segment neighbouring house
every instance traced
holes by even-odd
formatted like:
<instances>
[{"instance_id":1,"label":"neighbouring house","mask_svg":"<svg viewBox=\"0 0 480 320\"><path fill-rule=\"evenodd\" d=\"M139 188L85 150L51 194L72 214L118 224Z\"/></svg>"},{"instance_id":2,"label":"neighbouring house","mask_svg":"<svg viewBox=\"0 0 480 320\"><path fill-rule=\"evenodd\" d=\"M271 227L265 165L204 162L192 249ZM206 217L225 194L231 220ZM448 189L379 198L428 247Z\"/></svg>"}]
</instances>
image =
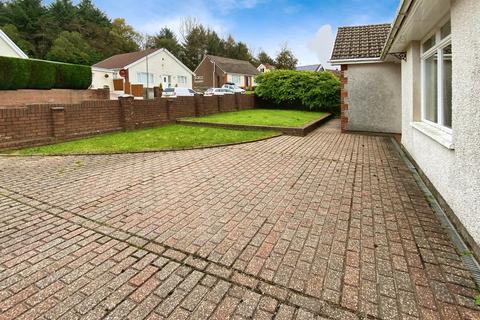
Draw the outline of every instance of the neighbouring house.
<instances>
[{"instance_id":1,"label":"neighbouring house","mask_svg":"<svg viewBox=\"0 0 480 320\"><path fill-rule=\"evenodd\" d=\"M113 70L103 68L93 67L92 68L92 83L91 88L99 89L100 88L108 88L113 90L114 86L114 81L113 81L116 76L118 77L118 72Z\"/></svg>"},{"instance_id":2,"label":"neighbouring house","mask_svg":"<svg viewBox=\"0 0 480 320\"><path fill-rule=\"evenodd\" d=\"M110 87L113 85L113 80L125 79L125 82L132 84L140 84L151 89L161 84L163 88L172 87L179 87L192 88L194 73L172 54L167 49L151 49L135 52L116 55L106 59L92 66L93 79L92 84L92 88L102 88L106 85ZM125 70L124 78L120 74L120 70Z\"/></svg>"},{"instance_id":3,"label":"neighbouring house","mask_svg":"<svg viewBox=\"0 0 480 320\"><path fill-rule=\"evenodd\" d=\"M315 64L313 65L298 66L294 69L297 71L305 71L320 72L325 71L324 67L320 64Z\"/></svg>"},{"instance_id":4,"label":"neighbouring house","mask_svg":"<svg viewBox=\"0 0 480 320\"><path fill-rule=\"evenodd\" d=\"M0 28L0 56L2 56L20 58L28 59L28 56L10 39Z\"/></svg>"},{"instance_id":5,"label":"neighbouring house","mask_svg":"<svg viewBox=\"0 0 480 320\"><path fill-rule=\"evenodd\" d=\"M220 87L226 83L233 83L238 86L244 88L249 88L255 85L254 77L260 72L248 61L238 60L210 55L206 55L194 72L196 74L194 85L198 90L204 90L211 87Z\"/></svg>"},{"instance_id":6,"label":"neighbouring house","mask_svg":"<svg viewBox=\"0 0 480 320\"><path fill-rule=\"evenodd\" d=\"M354 130L401 132L401 144L431 188L450 219L476 255L480 256L480 117L480 0L402 0L393 25L364 26L361 33L349 28L340 28L331 60L333 64L342 65L342 129L346 131Z\"/></svg>"},{"instance_id":7,"label":"neighbouring house","mask_svg":"<svg viewBox=\"0 0 480 320\"><path fill-rule=\"evenodd\" d=\"M261 73L266 73L271 71L275 69L275 67L270 64L266 63L261 63L257 68L257 70Z\"/></svg>"}]
</instances>

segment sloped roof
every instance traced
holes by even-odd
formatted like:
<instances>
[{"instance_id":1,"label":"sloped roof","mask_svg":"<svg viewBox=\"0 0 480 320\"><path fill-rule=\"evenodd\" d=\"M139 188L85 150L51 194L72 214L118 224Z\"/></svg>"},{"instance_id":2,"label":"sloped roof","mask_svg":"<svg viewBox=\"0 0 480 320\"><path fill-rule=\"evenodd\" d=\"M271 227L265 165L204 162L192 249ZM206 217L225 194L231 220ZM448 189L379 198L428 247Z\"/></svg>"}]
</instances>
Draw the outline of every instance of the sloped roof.
<instances>
[{"instance_id":1,"label":"sloped roof","mask_svg":"<svg viewBox=\"0 0 480 320\"><path fill-rule=\"evenodd\" d=\"M313 64L315 65L310 65L300 66L296 67L296 70L299 71L314 71L314 72L318 71L322 68L321 64Z\"/></svg>"},{"instance_id":2,"label":"sloped roof","mask_svg":"<svg viewBox=\"0 0 480 320\"><path fill-rule=\"evenodd\" d=\"M121 69L126 66L136 61L141 59L150 54L160 49L148 49L146 50L115 55L93 65L93 67L108 69Z\"/></svg>"},{"instance_id":3,"label":"sloped roof","mask_svg":"<svg viewBox=\"0 0 480 320\"><path fill-rule=\"evenodd\" d=\"M270 64L266 63L261 63L259 67L262 65L267 69L270 70L272 70L276 68Z\"/></svg>"},{"instance_id":4,"label":"sloped roof","mask_svg":"<svg viewBox=\"0 0 480 320\"><path fill-rule=\"evenodd\" d=\"M11 40L6 33L4 33L0 28L0 40L4 42L5 42L5 44L11 48L13 52L15 52L19 59L20 58L28 59L28 56Z\"/></svg>"},{"instance_id":5,"label":"sloped roof","mask_svg":"<svg viewBox=\"0 0 480 320\"><path fill-rule=\"evenodd\" d=\"M227 73L231 73L247 75L255 75L260 72L248 61L233 59L210 55L206 56L217 65L222 70Z\"/></svg>"},{"instance_id":6,"label":"sloped roof","mask_svg":"<svg viewBox=\"0 0 480 320\"><path fill-rule=\"evenodd\" d=\"M374 25L370 25L347 27L339 27L331 59L332 61L337 60L351 60L369 58L380 58L384 46L391 28L391 24L378 24Z\"/></svg>"}]
</instances>

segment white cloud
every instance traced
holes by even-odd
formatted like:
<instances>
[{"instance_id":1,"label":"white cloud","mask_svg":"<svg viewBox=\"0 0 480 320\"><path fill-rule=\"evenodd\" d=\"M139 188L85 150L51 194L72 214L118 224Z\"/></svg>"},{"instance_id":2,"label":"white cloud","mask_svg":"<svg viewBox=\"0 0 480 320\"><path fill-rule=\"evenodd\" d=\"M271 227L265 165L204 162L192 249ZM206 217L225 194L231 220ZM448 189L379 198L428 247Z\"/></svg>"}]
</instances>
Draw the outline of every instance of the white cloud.
<instances>
[{"instance_id":1,"label":"white cloud","mask_svg":"<svg viewBox=\"0 0 480 320\"><path fill-rule=\"evenodd\" d=\"M145 20L138 28L142 32L152 34L157 32L165 26L170 28L180 36L181 25L185 18L192 17L202 24L211 28L220 34L225 35L230 28L230 24L227 21L212 13L212 11L206 1L184 1L186 2L176 4L176 9L171 11L162 11ZM217 0L221 2L226 0Z\"/></svg>"},{"instance_id":2,"label":"white cloud","mask_svg":"<svg viewBox=\"0 0 480 320\"><path fill-rule=\"evenodd\" d=\"M333 47L335 39L332 29L331 25L327 25L320 26L319 30L315 34L313 38L308 41L307 46L310 51L314 53L322 65L329 67L332 67L327 61L329 60Z\"/></svg>"}]
</instances>

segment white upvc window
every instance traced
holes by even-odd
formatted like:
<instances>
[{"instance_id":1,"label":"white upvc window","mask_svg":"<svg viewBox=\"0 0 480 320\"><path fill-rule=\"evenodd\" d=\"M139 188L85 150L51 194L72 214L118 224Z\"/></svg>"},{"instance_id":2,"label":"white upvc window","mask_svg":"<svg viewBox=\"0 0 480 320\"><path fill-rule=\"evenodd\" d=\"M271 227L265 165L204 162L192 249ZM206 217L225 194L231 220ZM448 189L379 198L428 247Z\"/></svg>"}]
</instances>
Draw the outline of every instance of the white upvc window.
<instances>
[{"instance_id":1,"label":"white upvc window","mask_svg":"<svg viewBox=\"0 0 480 320\"><path fill-rule=\"evenodd\" d=\"M154 77L153 73L139 72L137 72L137 79L138 83L142 84L146 86L147 84L147 78L148 80L148 85L151 86L152 86L154 81Z\"/></svg>"},{"instance_id":2,"label":"white upvc window","mask_svg":"<svg viewBox=\"0 0 480 320\"><path fill-rule=\"evenodd\" d=\"M450 19L435 29L422 43L422 52L421 56L422 66L422 121L432 125L448 133L452 133L452 53L451 34Z\"/></svg>"},{"instance_id":3,"label":"white upvc window","mask_svg":"<svg viewBox=\"0 0 480 320\"><path fill-rule=\"evenodd\" d=\"M241 76L239 75L231 75L231 82L237 85L241 85Z\"/></svg>"},{"instance_id":4,"label":"white upvc window","mask_svg":"<svg viewBox=\"0 0 480 320\"><path fill-rule=\"evenodd\" d=\"M187 77L185 76L177 76L177 80L178 84L187 84Z\"/></svg>"}]
</instances>

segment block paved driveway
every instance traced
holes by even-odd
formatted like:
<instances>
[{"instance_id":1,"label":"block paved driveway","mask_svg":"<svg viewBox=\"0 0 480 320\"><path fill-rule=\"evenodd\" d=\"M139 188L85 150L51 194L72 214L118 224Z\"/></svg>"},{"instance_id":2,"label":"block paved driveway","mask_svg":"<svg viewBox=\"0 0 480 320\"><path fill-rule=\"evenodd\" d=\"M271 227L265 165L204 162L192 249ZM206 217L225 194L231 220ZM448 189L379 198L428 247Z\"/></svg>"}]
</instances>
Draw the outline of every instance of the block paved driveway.
<instances>
[{"instance_id":1,"label":"block paved driveway","mask_svg":"<svg viewBox=\"0 0 480 320\"><path fill-rule=\"evenodd\" d=\"M480 312L474 305L475 285L451 243L388 137L340 134L338 121L332 121L305 138L284 136L249 144L200 150L158 153L100 156L40 157L0 157L0 319L164 319L250 319L480 319Z\"/></svg>"}]
</instances>

